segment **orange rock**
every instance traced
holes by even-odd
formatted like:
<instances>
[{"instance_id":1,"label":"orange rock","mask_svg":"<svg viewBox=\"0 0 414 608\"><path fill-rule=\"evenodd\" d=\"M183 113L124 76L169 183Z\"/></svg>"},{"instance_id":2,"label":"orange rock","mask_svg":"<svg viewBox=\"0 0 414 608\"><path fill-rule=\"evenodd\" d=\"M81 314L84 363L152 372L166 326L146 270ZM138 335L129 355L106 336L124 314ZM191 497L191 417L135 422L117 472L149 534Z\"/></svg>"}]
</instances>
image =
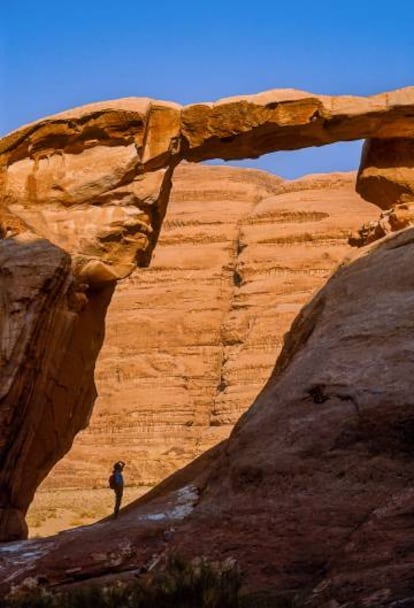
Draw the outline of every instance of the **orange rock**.
<instances>
[{"instance_id":1,"label":"orange rock","mask_svg":"<svg viewBox=\"0 0 414 608\"><path fill-rule=\"evenodd\" d=\"M31 584L52 584L54 590L105 580L106 584L147 571L161 569L166 556L179 554L189 559L201 556L209 561L236 560L244 575L242 591L287 597L299 593L302 603L315 608L338 606L408 607L412 601L413 489L414 462L413 458L412 371L414 348L412 339L414 288L412 268L414 232L411 228L359 252L345 262L295 319L273 373L249 411L241 417L229 439L172 476L152 492L122 511L119 518L66 532L51 538L0 547L0 594Z\"/></svg>"},{"instance_id":2,"label":"orange rock","mask_svg":"<svg viewBox=\"0 0 414 608\"><path fill-rule=\"evenodd\" d=\"M414 139L370 139L365 142L356 184L356 188L360 195L367 200L376 204L383 209L387 209L401 203L414 202Z\"/></svg>"},{"instance_id":3,"label":"orange rock","mask_svg":"<svg viewBox=\"0 0 414 608\"><path fill-rule=\"evenodd\" d=\"M82 296L71 272L69 255L46 240L26 239L22 236L0 240L0 287L1 299L0 340L0 401L1 405L0 424L2 455L0 475L0 541L24 537L28 532L24 517L37 487L55 463L68 451L74 437L88 420L96 394L94 379L94 363L103 339L105 314L114 286L90 292L82 306L73 306L76 298Z\"/></svg>"},{"instance_id":4,"label":"orange rock","mask_svg":"<svg viewBox=\"0 0 414 608\"><path fill-rule=\"evenodd\" d=\"M168 200L179 128L180 116L179 105L142 99L127 99L87 106L45 119L21 129L3 139L0 144L0 194L2 206L7 216L17 218L27 230L58 245L71 254L74 269L78 274L83 266L96 261L107 268L106 275L114 280L122 278L133 271L138 263L147 266L156 242Z\"/></svg>"},{"instance_id":5,"label":"orange rock","mask_svg":"<svg viewBox=\"0 0 414 608\"><path fill-rule=\"evenodd\" d=\"M259 156L272 151L289 150L332 143L336 141L371 138L414 138L414 127L411 119L414 103L414 86L402 89L368 97L337 96L333 97L292 90L271 90L254 95L221 99L214 103L195 104L184 107L182 114L182 128L185 158L195 161L217 158L228 160Z\"/></svg>"},{"instance_id":6,"label":"orange rock","mask_svg":"<svg viewBox=\"0 0 414 608\"><path fill-rule=\"evenodd\" d=\"M96 377L99 396L88 429L79 434L70 453L53 470L43 488L87 488L106 484L106 472L122 453L128 461L129 483L150 484L157 482L226 437L239 417L250 405L268 378L283 342L283 337L297 313L351 249L346 240L362 221L377 218L377 208L365 202L354 192L354 173L307 176L298 180L286 181L265 172L231 167L182 164L175 170L171 201L151 267L138 270L118 286L108 313L105 343L97 364Z\"/></svg>"},{"instance_id":7,"label":"orange rock","mask_svg":"<svg viewBox=\"0 0 414 608\"><path fill-rule=\"evenodd\" d=\"M197 161L215 157L226 159L252 157L272 151L298 148L360 138L389 139L413 137L414 87L365 98L319 96L298 91L270 91L255 95L184 107L166 102L134 98L93 104L56 115L21 128L0 140L0 231L5 249L13 246L7 242L18 237L28 259L30 272L36 275L36 256L31 260L30 242L37 254L38 243L48 241L70 256L64 274L73 287L60 287L50 305L49 316L66 319L60 307L70 307L71 339L48 339L40 352L36 332L30 347L39 367L48 370L48 361L66 361L42 391L44 400L59 411L77 407L63 441L58 431L48 453L41 449L42 459L37 461L38 442L36 433L30 448L20 454L18 461L38 470L37 483L68 448L76 432L86 424L94 398L92 375L96 356L101 345L103 317L116 281L131 274L137 266L147 267L158 238L169 198L174 169L182 159ZM224 370L209 416L211 436L217 437L216 430L232 424L239 412L239 396L229 397L227 376L237 377L237 352L240 336L261 335L260 323L252 322L248 314L229 314L218 332L216 320L221 304L213 303L208 328L204 330L205 356ZM223 246L231 252L229 269L219 299L229 290L242 294L236 309L244 309L249 298L250 280L264 256L272 255L274 244L283 248L317 242L332 245L331 233L305 235L288 227L280 237L262 226L259 261L249 259L249 253L258 248L252 236L248 251L243 251L243 237ZM29 373L23 373L26 363L6 349L7 366L15 366L13 375L25 397L20 403L9 393L4 397L17 408L21 402L32 417L38 408ZM20 483L8 466L10 478L6 487L5 507L25 512L33 490L9 490ZM195 401L191 418L183 405L180 421L188 423L188 436L195 437L191 427L205 422L205 411ZM189 332L197 333L198 315L174 318L183 345ZM26 322L58 336L67 323L49 325L40 312ZM323 278L326 269L311 257L306 266L308 286L315 287L314 277ZM11 458L26 435L26 427L5 442L4 459ZM24 275L30 295L24 296L26 304L42 300L43 288ZM9 341L9 328L14 326L14 305L6 305L1 340ZM176 266L194 270L190 263L198 260L193 250L183 261L177 248ZM218 236L206 230L215 262L221 264L221 254L215 247ZM80 378L63 399L57 387L68 386L70 376L78 373ZM277 264L274 260L271 272L280 277L286 271L283 254ZM3 287L10 290L10 303L19 295L18 278ZM162 331L149 314L144 323L162 338ZM293 278L283 290L304 292ZM181 389L186 400L185 376L177 369ZM5 436L14 428L11 413L5 425ZM264 369L260 355L250 369ZM212 345L219 349L219 360L207 349ZM278 308L282 318L291 305L282 298L287 308ZM176 460L176 440L170 453ZM9 269L13 276L18 277L20 269ZM4 539L8 527L0 522ZM201 375L196 393L206 380ZM264 216L274 213L270 210L265 205ZM77 362L69 372L72 356ZM304 302L299 294L294 305ZM199 451L210 443L197 445ZM81 405L76 404L77 389ZM246 362L256 358L248 354ZM243 230L250 233L248 224Z\"/></svg>"},{"instance_id":8,"label":"orange rock","mask_svg":"<svg viewBox=\"0 0 414 608\"><path fill-rule=\"evenodd\" d=\"M389 209L381 213L379 219L371 221L359 228L357 232L350 237L350 244L359 247L364 246L382 238L389 233L398 231L408 227L414 225L414 200L412 204L405 203L393 206Z\"/></svg>"}]
</instances>

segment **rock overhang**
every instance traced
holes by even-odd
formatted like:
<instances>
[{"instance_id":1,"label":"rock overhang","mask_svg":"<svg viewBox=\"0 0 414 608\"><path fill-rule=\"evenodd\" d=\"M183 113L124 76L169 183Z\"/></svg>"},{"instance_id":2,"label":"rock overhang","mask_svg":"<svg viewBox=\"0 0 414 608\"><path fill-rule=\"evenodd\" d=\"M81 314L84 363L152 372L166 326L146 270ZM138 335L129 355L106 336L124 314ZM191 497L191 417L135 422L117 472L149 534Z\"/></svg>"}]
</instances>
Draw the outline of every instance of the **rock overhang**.
<instances>
[{"instance_id":1,"label":"rock overhang","mask_svg":"<svg viewBox=\"0 0 414 608\"><path fill-rule=\"evenodd\" d=\"M87 421L94 398L93 363L103 338L103 321L110 296L105 289L127 275L138 265L147 266L156 243L168 203L174 169L181 160L199 161L217 158L228 160L259 156L269 152L323 145L339 141L368 138L371 144L414 139L414 86L370 97L331 97L290 90L274 90L250 96L222 99L214 103L194 104L184 107L174 103L134 98L98 103L68 111L36 122L15 131L0 141L0 231L6 241L19 235L42 241L48 240L70 255L72 276L67 268L66 294L55 294L62 311L52 316L58 332L65 315L73 326L73 340L67 340L67 347L73 355L77 348L84 348L88 372L84 387L75 384L71 389L86 395L76 425L66 436L64 445L46 462L33 487L25 489L25 496L32 496L37 482L70 445L72 438ZM4 498L6 508L24 513L29 504L15 490ZM377 202L377 196L370 187L364 189L364 197L382 206L394 204L393 200ZM57 408L71 400L60 395L53 398L52 406ZM66 304L77 293L78 318L74 318L72 306ZM44 381L60 386L54 368ZM95 337L90 350L84 346L89 330ZM42 327L44 311L38 311L35 327ZM381 158L382 167L392 165L386 153ZM363 183L365 166L361 165L357 183ZM24 368L29 351L22 354L18 363ZM412 183L404 185L404 196L411 195ZM94 293L97 290L104 294L104 305ZM375 153L364 157L375 163ZM400 161L406 163L406 145ZM96 326L91 325L91 315L97 318ZM53 348L62 350L62 345L53 343ZM1 534L7 535L7 521ZM20 381L15 390L24 390ZM21 411L15 421L21 422Z\"/></svg>"},{"instance_id":2,"label":"rock overhang","mask_svg":"<svg viewBox=\"0 0 414 608\"><path fill-rule=\"evenodd\" d=\"M402 164L409 146L398 146L399 140L410 141L414 136L414 86L368 97L319 95L290 89L275 90L183 106L175 103L134 97L91 104L60 113L22 127L0 140L0 194L2 198L4 232L24 227L64 248L76 258L76 269L98 261L108 269L97 278L98 283L104 273L110 280L124 277L137 265L147 265L156 242L168 200L174 168L182 159L196 162L217 158L228 161L256 157L272 152L324 145L340 141L368 139L357 180L357 189L364 198L384 208L393 206L396 190L410 197L412 186L409 175L400 188L389 187L386 196L378 192L383 184L394 184L395 163L383 150L387 140L393 141L393 150L398 147ZM375 165L379 145L382 166L374 171L366 163Z\"/></svg>"}]
</instances>

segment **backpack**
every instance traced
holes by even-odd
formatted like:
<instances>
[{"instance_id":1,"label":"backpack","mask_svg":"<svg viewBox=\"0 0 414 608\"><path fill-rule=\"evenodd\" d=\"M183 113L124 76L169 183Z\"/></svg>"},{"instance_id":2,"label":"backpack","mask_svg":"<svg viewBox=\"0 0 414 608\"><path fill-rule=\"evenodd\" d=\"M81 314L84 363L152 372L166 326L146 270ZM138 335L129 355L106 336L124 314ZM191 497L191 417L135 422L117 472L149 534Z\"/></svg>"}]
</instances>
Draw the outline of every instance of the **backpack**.
<instances>
[{"instance_id":1,"label":"backpack","mask_svg":"<svg viewBox=\"0 0 414 608\"><path fill-rule=\"evenodd\" d=\"M115 475L116 474L112 473L109 478L108 480L109 488L114 489L117 487L116 481L115 479Z\"/></svg>"}]
</instances>

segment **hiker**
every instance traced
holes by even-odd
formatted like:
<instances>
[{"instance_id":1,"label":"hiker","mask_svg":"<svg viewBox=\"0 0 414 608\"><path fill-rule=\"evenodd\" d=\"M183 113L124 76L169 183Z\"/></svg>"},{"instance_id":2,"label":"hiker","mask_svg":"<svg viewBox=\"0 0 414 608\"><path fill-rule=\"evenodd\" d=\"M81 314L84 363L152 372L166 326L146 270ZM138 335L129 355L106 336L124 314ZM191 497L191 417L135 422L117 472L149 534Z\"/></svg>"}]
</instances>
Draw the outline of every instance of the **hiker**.
<instances>
[{"instance_id":1,"label":"hiker","mask_svg":"<svg viewBox=\"0 0 414 608\"><path fill-rule=\"evenodd\" d=\"M112 473L109 479L109 484L110 488L114 490L115 494L114 517L117 518L122 499L123 493L124 483L123 474L122 474L125 464L123 461L119 461L114 464Z\"/></svg>"}]
</instances>

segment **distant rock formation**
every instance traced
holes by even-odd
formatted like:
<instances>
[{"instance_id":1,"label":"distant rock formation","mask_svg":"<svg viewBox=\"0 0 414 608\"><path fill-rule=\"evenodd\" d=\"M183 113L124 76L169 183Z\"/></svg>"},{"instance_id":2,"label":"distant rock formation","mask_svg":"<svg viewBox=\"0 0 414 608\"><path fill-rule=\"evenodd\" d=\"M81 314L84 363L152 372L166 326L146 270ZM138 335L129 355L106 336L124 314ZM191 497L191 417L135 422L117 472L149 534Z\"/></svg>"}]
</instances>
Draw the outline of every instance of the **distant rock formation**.
<instances>
[{"instance_id":1,"label":"distant rock formation","mask_svg":"<svg viewBox=\"0 0 414 608\"><path fill-rule=\"evenodd\" d=\"M121 575L133 577L149 568L157 568L168 555L179 553L188 558L202 555L209 559L236 558L245 576L243 590L286 596L299 593L303 604L312 608L363 606L379 608L394 608L412 604L413 525L414 492L412 368L414 360L413 323L414 285L413 278L414 232L411 228L357 253L353 260L348 260L295 319L270 379L247 413L241 417L229 439L177 473L145 497L122 512L121 517L42 540L17 543L0 548L0 591L40 584L70 587L88 581L112 582Z\"/></svg>"},{"instance_id":2,"label":"distant rock formation","mask_svg":"<svg viewBox=\"0 0 414 608\"><path fill-rule=\"evenodd\" d=\"M17 130L0 141L0 233L4 238L34 243L46 239L70 255L70 275L80 307L86 311L96 296L103 310L108 303L107 289L112 290L116 281L127 276L138 266L147 266L160 231L168 200L174 168L182 160L200 161L218 157L228 160L255 156L276 150L293 149L353 139L405 139L414 137L414 87L365 98L319 96L291 90L275 91L183 107L177 104L134 98L90 105L47 118ZM0 539L16 537L16 520L22 521L32 490L21 494L12 469L1 467ZM6 463L30 431L25 425L16 425L23 400L4 394L0 406L9 414L3 418L0 430L1 457ZM1 369L0 385L8 386L7 375L24 384L24 412L36 410L31 375L25 373L24 357L15 360L6 347L6 365ZM76 428L86 426L93 404L93 393L90 389L90 376L81 374L73 380L64 399L57 395L49 406L59 412L79 394L89 395L89 405L84 407ZM43 354L49 360L70 360L70 342L50 340ZM33 483L45 476L61 453L61 446L45 451ZM29 461L37 462L35 456L40 435L36 436L30 448L19 453L17 470L31 466ZM59 445L54 427L42 427L42 441L53 446ZM7 306L1 339L5 344L15 308ZM58 387L68 372L66 363L53 381ZM87 358L85 366L92 369L95 361ZM50 314L59 301L60 293L51 305ZM94 346L95 356L99 350L100 338ZM70 443L69 436L62 445L65 450ZM30 347L36 351L37 343L34 338ZM370 198L369 187L363 195ZM7 519L13 511L12 523ZM20 533L24 537L24 524Z\"/></svg>"},{"instance_id":3,"label":"distant rock formation","mask_svg":"<svg viewBox=\"0 0 414 608\"><path fill-rule=\"evenodd\" d=\"M107 315L105 343L97 364L96 377L99 396L88 428L77 437L70 453L52 471L45 483L46 488L89 488L106 484L106 472L121 455L128 460L128 479L130 483L151 484L160 480L228 436L235 422L250 405L268 378L291 322L314 292L325 283L330 274L349 252L348 237L361 223L377 217L378 209L360 198L354 191L355 173L308 176L299 180L286 181L261 171L229 167L183 164L176 168L169 207L151 267L138 270L118 286Z\"/></svg>"}]
</instances>

